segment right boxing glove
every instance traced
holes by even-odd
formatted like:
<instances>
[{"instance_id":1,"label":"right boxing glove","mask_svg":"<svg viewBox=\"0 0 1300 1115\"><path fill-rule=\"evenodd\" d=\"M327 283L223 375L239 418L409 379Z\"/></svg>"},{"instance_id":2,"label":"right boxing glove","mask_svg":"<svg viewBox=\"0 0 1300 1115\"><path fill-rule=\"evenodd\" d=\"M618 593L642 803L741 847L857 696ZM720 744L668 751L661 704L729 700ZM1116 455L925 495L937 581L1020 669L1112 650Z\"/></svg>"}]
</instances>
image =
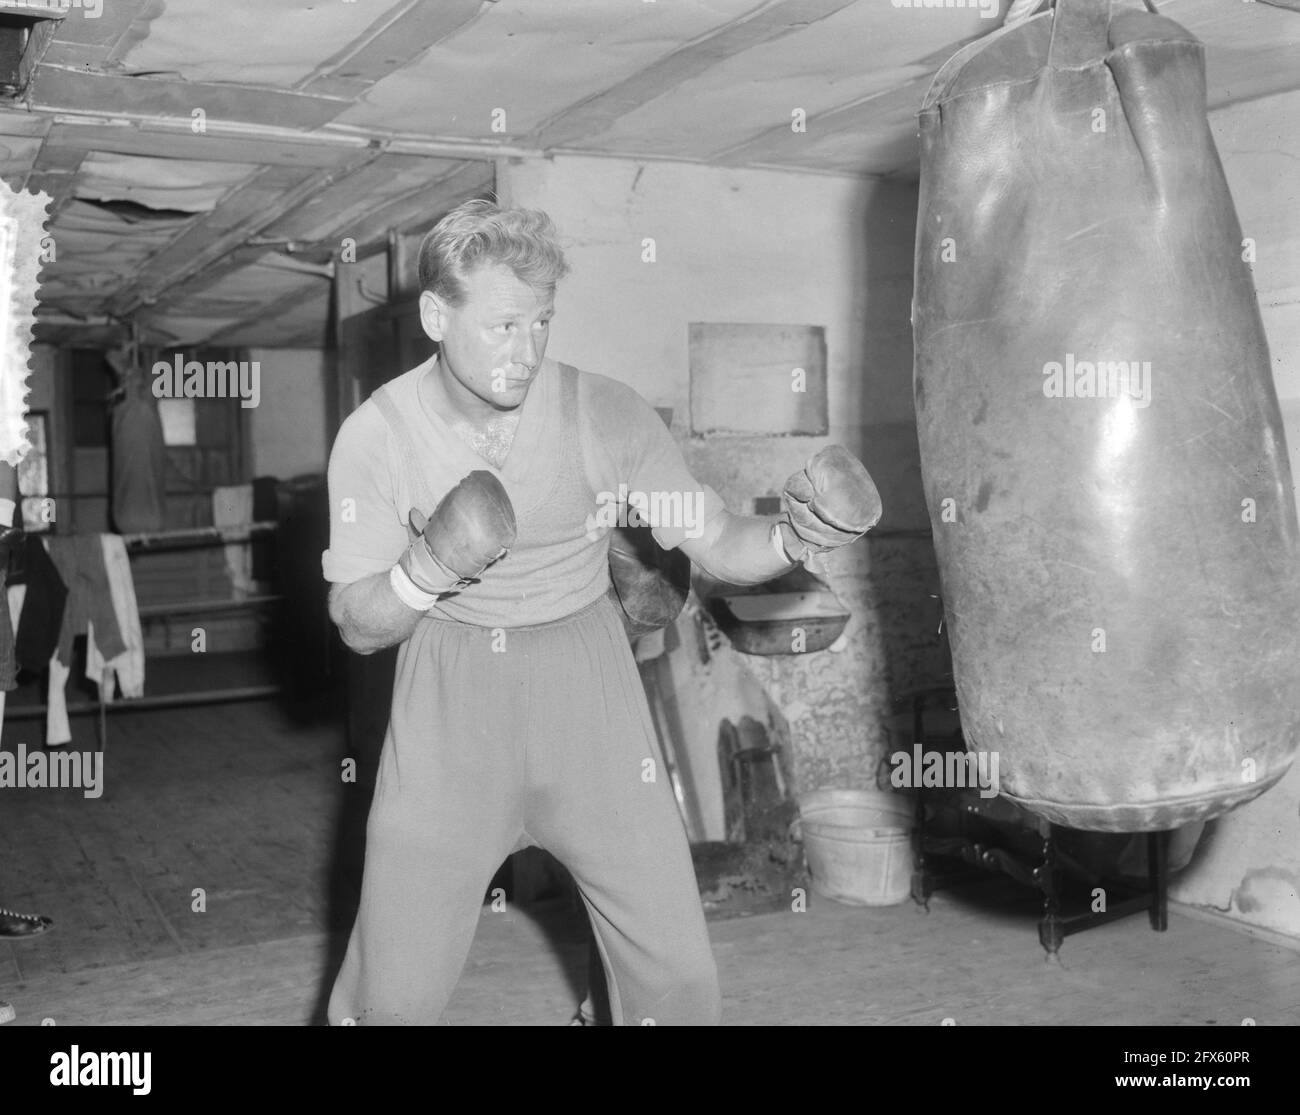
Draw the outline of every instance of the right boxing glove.
<instances>
[{"instance_id":1,"label":"right boxing glove","mask_svg":"<svg viewBox=\"0 0 1300 1115\"><path fill-rule=\"evenodd\" d=\"M411 607L426 610L435 602L437 596L472 582L489 565L503 556L515 542L517 529L515 515L507 492L496 477L484 470L474 470L447 493L427 520L414 508L409 519L414 539L393 569L390 580L399 597Z\"/></svg>"}]
</instances>

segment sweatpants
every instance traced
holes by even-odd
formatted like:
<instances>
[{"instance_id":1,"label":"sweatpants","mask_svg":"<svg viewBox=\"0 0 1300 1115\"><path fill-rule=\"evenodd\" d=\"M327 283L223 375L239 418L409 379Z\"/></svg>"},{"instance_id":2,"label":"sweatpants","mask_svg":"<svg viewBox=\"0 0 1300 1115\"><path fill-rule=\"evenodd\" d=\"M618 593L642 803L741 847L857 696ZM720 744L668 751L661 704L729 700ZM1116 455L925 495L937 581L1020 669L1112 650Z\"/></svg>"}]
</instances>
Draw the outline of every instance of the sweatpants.
<instances>
[{"instance_id":1,"label":"sweatpants","mask_svg":"<svg viewBox=\"0 0 1300 1115\"><path fill-rule=\"evenodd\" d=\"M550 851L572 874L585 903L608 982L614 1024L717 1024L721 1012L717 976L686 838L656 742L641 682L615 602L604 596L568 618L529 627L487 629L432 617L422 620L399 654L390 719L367 828L367 846L359 911L328 1009L330 1024L432 1024L439 1021L464 966L490 879L509 852L534 844Z\"/></svg>"}]
</instances>

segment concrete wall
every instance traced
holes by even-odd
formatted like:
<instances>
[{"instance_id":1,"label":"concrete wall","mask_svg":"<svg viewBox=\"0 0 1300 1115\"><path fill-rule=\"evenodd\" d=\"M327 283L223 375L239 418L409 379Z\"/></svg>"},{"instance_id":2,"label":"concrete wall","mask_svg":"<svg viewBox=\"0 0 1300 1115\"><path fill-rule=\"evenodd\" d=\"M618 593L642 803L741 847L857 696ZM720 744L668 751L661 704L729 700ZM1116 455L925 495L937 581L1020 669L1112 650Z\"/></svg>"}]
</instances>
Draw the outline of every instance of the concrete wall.
<instances>
[{"instance_id":1,"label":"concrete wall","mask_svg":"<svg viewBox=\"0 0 1300 1115\"><path fill-rule=\"evenodd\" d=\"M853 612L843 651L743 660L790 721L798 789L871 785L886 744L884 725L891 697L912 685L930 684L947 669L937 646L937 579L929 537L898 536L900 530L929 529L921 490L911 392L912 363L910 313L916 187L836 177L578 157L505 161L497 167L502 202L546 209L558 224L573 271L560 288L549 355L629 383L654 405L674 407L674 429L698 478L718 489L733 511L752 512L754 497L779 493L787 476L827 441L841 442L862 457L881 488L886 514L877 532L831 559L831 583ZM830 437L690 437L688 327L690 322L807 324L824 326L827 345ZM646 239L654 240L654 262L643 261Z\"/></svg>"},{"instance_id":2,"label":"concrete wall","mask_svg":"<svg viewBox=\"0 0 1300 1115\"><path fill-rule=\"evenodd\" d=\"M1282 409L1293 474L1300 478L1300 227L1295 208L1295 165L1300 156L1300 136L1294 124L1300 114L1300 93L1251 102L1214 114L1211 123L1246 238L1255 239L1257 255L1254 273ZM1189 868L1175 881L1170 894L1177 900L1220 911L1243 922L1300 938L1300 763L1296 763L1282 781L1259 798L1211 824Z\"/></svg>"},{"instance_id":3,"label":"concrete wall","mask_svg":"<svg viewBox=\"0 0 1300 1115\"><path fill-rule=\"evenodd\" d=\"M331 354L317 350L251 349L247 358L260 364L260 402L250 413L253 475L286 478L325 470L328 454L325 395L328 379L332 374Z\"/></svg>"}]
</instances>

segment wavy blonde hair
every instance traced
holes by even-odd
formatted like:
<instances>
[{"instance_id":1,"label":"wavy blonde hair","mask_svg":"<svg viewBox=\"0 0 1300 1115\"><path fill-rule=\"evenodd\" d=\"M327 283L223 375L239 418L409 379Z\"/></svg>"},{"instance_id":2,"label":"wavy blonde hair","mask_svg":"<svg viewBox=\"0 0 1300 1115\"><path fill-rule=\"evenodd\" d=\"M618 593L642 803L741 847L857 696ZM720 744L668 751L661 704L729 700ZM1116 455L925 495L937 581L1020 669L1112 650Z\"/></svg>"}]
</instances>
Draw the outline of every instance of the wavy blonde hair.
<instances>
[{"instance_id":1,"label":"wavy blonde hair","mask_svg":"<svg viewBox=\"0 0 1300 1115\"><path fill-rule=\"evenodd\" d=\"M509 268L521 282L549 294L569 270L551 219L544 211L501 207L491 200L474 199L457 206L442 218L421 242L418 261L418 277L421 291L431 291L456 308L464 304L466 297L464 278L475 266L500 264Z\"/></svg>"}]
</instances>

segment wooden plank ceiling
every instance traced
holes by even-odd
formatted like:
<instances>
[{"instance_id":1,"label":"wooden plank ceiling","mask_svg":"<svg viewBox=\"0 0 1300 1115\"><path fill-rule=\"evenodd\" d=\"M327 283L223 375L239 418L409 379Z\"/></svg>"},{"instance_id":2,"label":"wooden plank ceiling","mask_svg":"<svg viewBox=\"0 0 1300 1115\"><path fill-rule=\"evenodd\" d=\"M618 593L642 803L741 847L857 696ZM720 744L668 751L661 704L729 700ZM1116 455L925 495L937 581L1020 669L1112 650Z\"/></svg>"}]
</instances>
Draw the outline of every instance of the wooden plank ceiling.
<instances>
[{"instance_id":1,"label":"wooden plank ceiling","mask_svg":"<svg viewBox=\"0 0 1300 1115\"><path fill-rule=\"evenodd\" d=\"M916 173L915 111L935 70L957 47L1001 25L976 7L903 8L882 0L361 0L323 4L316 0L107 0L97 9L86 0L65 10L22 98L0 103L0 177L52 194L57 260L45 270L38 337L60 344L99 344L134 319L151 342L321 346L327 343L329 272L346 237L364 247L382 241L388 230L424 228L457 201L492 189L494 157L565 152L855 175L912 176ZM1300 86L1293 60L1300 24L1288 2L1244 4L1212 0L1160 0L1159 7L1206 42L1212 108L1282 92ZM807 113L807 132L789 126L796 107Z\"/></svg>"}]
</instances>

